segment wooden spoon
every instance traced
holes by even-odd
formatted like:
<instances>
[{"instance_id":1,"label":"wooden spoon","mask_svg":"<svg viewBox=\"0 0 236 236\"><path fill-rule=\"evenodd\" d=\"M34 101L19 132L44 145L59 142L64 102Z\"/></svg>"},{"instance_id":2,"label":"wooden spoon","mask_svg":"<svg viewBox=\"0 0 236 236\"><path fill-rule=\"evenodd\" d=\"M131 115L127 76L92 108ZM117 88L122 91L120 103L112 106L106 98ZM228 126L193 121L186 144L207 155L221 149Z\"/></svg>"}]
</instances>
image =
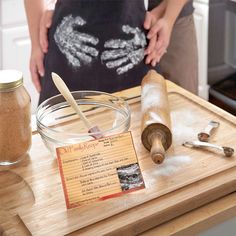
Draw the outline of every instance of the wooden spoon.
<instances>
[{"instance_id":1,"label":"wooden spoon","mask_svg":"<svg viewBox=\"0 0 236 236\"><path fill-rule=\"evenodd\" d=\"M93 135L90 135L96 139L103 137L100 130L97 126L93 126L80 109L77 103L66 85L59 75L53 72L52 71L51 75L54 83L57 88L62 95L65 99L76 112L84 123L87 128L89 133L97 133Z\"/></svg>"}]
</instances>

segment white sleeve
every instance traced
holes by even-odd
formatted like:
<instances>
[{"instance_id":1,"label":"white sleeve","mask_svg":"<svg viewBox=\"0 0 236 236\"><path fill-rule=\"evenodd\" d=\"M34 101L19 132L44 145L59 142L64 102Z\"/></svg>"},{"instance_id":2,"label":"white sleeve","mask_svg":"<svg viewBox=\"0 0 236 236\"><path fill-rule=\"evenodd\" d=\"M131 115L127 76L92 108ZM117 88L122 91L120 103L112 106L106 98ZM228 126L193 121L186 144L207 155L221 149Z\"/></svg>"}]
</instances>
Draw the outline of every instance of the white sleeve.
<instances>
[{"instance_id":1,"label":"white sleeve","mask_svg":"<svg viewBox=\"0 0 236 236\"><path fill-rule=\"evenodd\" d=\"M144 5L146 10L148 10L148 0L144 0Z\"/></svg>"}]
</instances>

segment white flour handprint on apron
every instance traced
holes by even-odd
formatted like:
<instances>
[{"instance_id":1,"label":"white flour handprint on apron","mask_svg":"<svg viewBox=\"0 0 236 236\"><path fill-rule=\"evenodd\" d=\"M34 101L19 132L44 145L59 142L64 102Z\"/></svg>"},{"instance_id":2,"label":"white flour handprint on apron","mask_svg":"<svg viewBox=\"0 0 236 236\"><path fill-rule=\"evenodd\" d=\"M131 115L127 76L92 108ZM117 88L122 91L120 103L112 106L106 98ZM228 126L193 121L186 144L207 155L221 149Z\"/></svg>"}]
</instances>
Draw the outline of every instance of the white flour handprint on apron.
<instances>
[{"instance_id":1,"label":"white flour handprint on apron","mask_svg":"<svg viewBox=\"0 0 236 236\"><path fill-rule=\"evenodd\" d=\"M86 65L90 64L94 58L98 59L99 52L96 46L99 42L99 39L90 34L79 32L79 29L75 27L86 25L86 23L80 16L74 17L71 15L64 17L60 25L58 26L54 35L55 42L56 42L60 50L66 57L69 63L75 68L79 68L82 63ZM131 69L142 61L144 57L144 52L146 44L146 38L144 33L137 27L134 28L128 25L122 25L122 31L128 35L132 35L132 39L124 40L126 39L113 39L107 40L104 44L105 51L101 53L101 62L109 69L113 69L115 68L118 75L126 72Z\"/></svg>"},{"instance_id":2,"label":"white flour handprint on apron","mask_svg":"<svg viewBox=\"0 0 236 236\"><path fill-rule=\"evenodd\" d=\"M80 16L74 17L71 15L64 17L62 21L59 26L58 26L54 35L54 39L60 50L66 57L69 63L75 68L79 68L83 64L87 65L91 63L93 58L97 57L99 53L97 49L93 46L97 45L99 42L98 38L86 33L82 33L74 28L85 25L86 23Z\"/></svg>"},{"instance_id":3,"label":"white flour handprint on apron","mask_svg":"<svg viewBox=\"0 0 236 236\"><path fill-rule=\"evenodd\" d=\"M133 34L133 38L128 40L120 39L112 39L105 42L104 47L109 50L106 50L102 53L101 58L102 62L104 62L107 68L111 69L113 68L117 68L116 70L117 74L122 74L133 68L134 66L138 64L143 60L144 56L144 52L146 44L147 44L145 35L138 27L132 28L131 26L127 25L123 25L122 27L122 31L126 34Z\"/></svg>"}]
</instances>

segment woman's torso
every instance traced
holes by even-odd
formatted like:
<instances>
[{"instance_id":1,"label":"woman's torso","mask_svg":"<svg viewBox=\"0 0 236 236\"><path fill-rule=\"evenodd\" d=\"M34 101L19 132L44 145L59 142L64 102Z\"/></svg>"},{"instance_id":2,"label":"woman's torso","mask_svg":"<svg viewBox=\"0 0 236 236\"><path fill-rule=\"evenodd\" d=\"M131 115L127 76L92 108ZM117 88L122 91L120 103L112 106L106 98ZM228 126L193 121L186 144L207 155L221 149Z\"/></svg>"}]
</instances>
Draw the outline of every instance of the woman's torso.
<instances>
[{"instance_id":1,"label":"woman's torso","mask_svg":"<svg viewBox=\"0 0 236 236\"><path fill-rule=\"evenodd\" d=\"M144 62L144 50L147 44L145 32L143 25L146 11L143 0L62 0L58 0L55 10L51 29L49 35L49 51L45 58L45 64L46 74L42 81L43 90L40 97L40 102L58 93L50 77L52 71L58 73L64 80L71 90L99 90L109 92L117 91L139 85L143 77L150 68Z\"/></svg>"}]
</instances>

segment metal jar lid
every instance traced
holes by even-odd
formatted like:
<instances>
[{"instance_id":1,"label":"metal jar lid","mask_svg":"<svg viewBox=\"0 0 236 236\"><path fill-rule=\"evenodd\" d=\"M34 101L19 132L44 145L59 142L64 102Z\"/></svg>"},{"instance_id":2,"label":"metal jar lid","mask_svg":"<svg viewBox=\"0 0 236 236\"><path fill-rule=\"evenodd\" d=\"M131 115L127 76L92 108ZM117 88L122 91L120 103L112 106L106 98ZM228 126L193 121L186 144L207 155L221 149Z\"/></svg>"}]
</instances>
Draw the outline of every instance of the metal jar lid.
<instances>
[{"instance_id":1,"label":"metal jar lid","mask_svg":"<svg viewBox=\"0 0 236 236\"><path fill-rule=\"evenodd\" d=\"M4 90L14 89L22 85L23 83L23 76L22 72L15 70L0 70L0 91L6 91Z\"/></svg>"}]
</instances>

